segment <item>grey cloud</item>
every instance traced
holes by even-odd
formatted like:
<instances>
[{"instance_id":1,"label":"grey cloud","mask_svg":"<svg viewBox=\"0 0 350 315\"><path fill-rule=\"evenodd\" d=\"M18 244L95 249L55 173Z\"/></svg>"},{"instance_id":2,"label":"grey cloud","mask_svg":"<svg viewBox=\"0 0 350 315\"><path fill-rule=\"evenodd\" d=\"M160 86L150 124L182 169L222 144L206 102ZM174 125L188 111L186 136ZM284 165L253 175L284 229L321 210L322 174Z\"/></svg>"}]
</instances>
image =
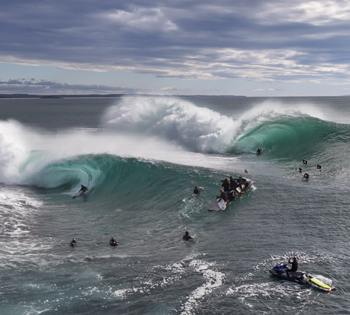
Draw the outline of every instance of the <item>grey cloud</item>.
<instances>
[{"instance_id":1,"label":"grey cloud","mask_svg":"<svg viewBox=\"0 0 350 315\"><path fill-rule=\"evenodd\" d=\"M350 76L350 55L346 53L349 49L350 42L347 30L350 28L350 6L344 1L329 0L322 2L313 2L277 0L261 1L196 1L152 1L132 0L127 2L105 1L64 1L52 2L37 0L34 5L26 0L4 1L0 15L0 62L8 62L12 60L17 63L54 65L65 68L95 70L123 69L141 73L149 73L159 76L183 78L223 78L242 77L254 80L278 80ZM250 58L242 58L245 53ZM287 51L295 52L288 56Z\"/></svg>"}]
</instances>

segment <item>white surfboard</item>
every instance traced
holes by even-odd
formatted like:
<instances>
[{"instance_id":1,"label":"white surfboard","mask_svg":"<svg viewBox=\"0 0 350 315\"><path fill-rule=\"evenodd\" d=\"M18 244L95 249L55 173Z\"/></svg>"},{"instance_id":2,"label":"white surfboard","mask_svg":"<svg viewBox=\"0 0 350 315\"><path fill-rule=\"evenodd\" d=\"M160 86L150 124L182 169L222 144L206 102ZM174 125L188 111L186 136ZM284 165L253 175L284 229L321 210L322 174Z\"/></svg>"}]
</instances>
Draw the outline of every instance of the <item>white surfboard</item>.
<instances>
[{"instance_id":1,"label":"white surfboard","mask_svg":"<svg viewBox=\"0 0 350 315\"><path fill-rule=\"evenodd\" d=\"M219 211L223 210L222 211L226 209L226 205L223 199L220 199L214 203L208 210L209 211Z\"/></svg>"}]
</instances>

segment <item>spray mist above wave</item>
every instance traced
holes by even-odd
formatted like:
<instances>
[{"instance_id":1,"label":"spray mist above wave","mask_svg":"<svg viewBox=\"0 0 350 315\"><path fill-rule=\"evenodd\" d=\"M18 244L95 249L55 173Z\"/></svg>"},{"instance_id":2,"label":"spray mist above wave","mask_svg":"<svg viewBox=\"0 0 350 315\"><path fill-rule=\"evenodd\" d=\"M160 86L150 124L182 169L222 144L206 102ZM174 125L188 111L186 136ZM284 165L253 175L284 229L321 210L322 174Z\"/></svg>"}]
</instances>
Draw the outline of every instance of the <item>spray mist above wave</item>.
<instances>
[{"instance_id":1,"label":"spray mist above wave","mask_svg":"<svg viewBox=\"0 0 350 315\"><path fill-rule=\"evenodd\" d=\"M292 139L297 143L302 136L308 136L307 130L298 135L297 128L302 127L303 123L308 123L308 119L324 120L325 116L322 110L311 104L286 104L276 101L269 100L246 111L227 114L220 113L212 109L197 106L188 100L171 97L136 97L132 98L123 98L119 104L111 107L107 110L103 118L104 127L115 132L154 137L155 136L162 137L165 141L174 143L189 151L205 153L253 153L259 146L270 150L281 143ZM261 134L256 131L265 129ZM301 119L300 124L294 122ZM316 129L310 128L309 133ZM269 138L269 134L275 136ZM275 138L277 142L273 143Z\"/></svg>"},{"instance_id":2,"label":"spray mist above wave","mask_svg":"<svg viewBox=\"0 0 350 315\"><path fill-rule=\"evenodd\" d=\"M199 107L188 101L175 98L166 98L160 97L154 98L140 97L122 99L121 103L108 109L103 119L105 127L115 131L136 134L154 136L160 136L168 141L175 143L190 151L199 152L225 152L227 148L232 144L233 134L239 124L231 118L207 108Z\"/></svg>"}]
</instances>

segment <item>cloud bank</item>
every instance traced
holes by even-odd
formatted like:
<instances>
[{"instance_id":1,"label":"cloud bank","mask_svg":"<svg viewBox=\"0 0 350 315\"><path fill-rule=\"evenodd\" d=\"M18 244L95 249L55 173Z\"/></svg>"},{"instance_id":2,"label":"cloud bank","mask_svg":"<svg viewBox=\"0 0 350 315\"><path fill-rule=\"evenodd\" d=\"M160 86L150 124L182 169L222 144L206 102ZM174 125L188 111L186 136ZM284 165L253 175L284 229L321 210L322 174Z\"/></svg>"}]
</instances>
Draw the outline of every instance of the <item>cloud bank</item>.
<instances>
[{"instance_id":1,"label":"cloud bank","mask_svg":"<svg viewBox=\"0 0 350 315\"><path fill-rule=\"evenodd\" d=\"M160 1L156 0L143 1L131 0L126 2L89 0L81 1L53 1L39 0L34 3L22 0L14 1L2 1L0 16L0 62L36 66L53 66L66 69L96 71L124 70L166 78L201 79L221 79L240 78L262 82L299 82L306 79L312 82L338 80L349 80L350 74L349 36L350 30L350 2L341 0L303 1L270 0L266 1L250 0L185 1L181 0Z\"/></svg>"}]
</instances>

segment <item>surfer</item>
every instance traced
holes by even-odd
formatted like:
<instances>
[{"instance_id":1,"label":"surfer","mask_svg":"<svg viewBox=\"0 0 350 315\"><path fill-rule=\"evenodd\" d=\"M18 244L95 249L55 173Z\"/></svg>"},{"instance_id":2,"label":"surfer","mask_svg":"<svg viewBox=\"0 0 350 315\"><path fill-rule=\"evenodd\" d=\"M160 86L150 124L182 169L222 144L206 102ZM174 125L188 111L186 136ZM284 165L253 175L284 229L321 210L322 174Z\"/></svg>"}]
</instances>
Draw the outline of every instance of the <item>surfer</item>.
<instances>
[{"instance_id":1,"label":"surfer","mask_svg":"<svg viewBox=\"0 0 350 315\"><path fill-rule=\"evenodd\" d=\"M256 152L257 155L260 155L261 153L261 149L259 147Z\"/></svg>"},{"instance_id":2,"label":"surfer","mask_svg":"<svg viewBox=\"0 0 350 315\"><path fill-rule=\"evenodd\" d=\"M89 189L86 187L87 186L81 185L81 187L79 191L79 192L83 193L87 191Z\"/></svg>"},{"instance_id":3,"label":"surfer","mask_svg":"<svg viewBox=\"0 0 350 315\"><path fill-rule=\"evenodd\" d=\"M299 168L299 173L302 173L302 168Z\"/></svg>"},{"instance_id":4,"label":"surfer","mask_svg":"<svg viewBox=\"0 0 350 315\"><path fill-rule=\"evenodd\" d=\"M318 164L317 167L317 169L321 171L321 165Z\"/></svg>"},{"instance_id":5,"label":"surfer","mask_svg":"<svg viewBox=\"0 0 350 315\"><path fill-rule=\"evenodd\" d=\"M307 165L308 161L307 163L307 160L302 160L303 164Z\"/></svg>"},{"instance_id":6,"label":"surfer","mask_svg":"<svg viewBox=\"0 0 350 315\"><path fill-rule=\"evenodd\" d=\"M227 201L227 196L223 189L220 189L220 197L225 203L226 205Z\"/></svg>"},{"instance_id":7,"label":"surfer","mask_svg":"<svg viewBox=\"0 0 350 315\"><path fill-rule=\"evenodd\" d=\"M189 234L189 233L187 230L183 236L183 240L186 241L190 241L188 240L193 239Z\"/></svg>"},{"instance_id":8,"label":"surfer","mask_svg":"<svg viewBox=\"0 0 350 315\"><path fill-rule=\"evenodd\" d=\"M193 193L193 194L198 195L199 195L200 191L197 187L195 187Z\"/></svg>"},{"instance_id":9,"label":"surfer","mask_svg":"<svg viewBox=\"0 0 350 315\"><path fill-rule=\"evenodd\" d=\"M117 246L118 245L118 241L114 238L112 237L110 240L110 245L113 246Z\"/></svg>"},{"instance_id":10,"label":"surfer","mask_svg":"<svg viewBox=\"0 0 350 315\"><path fill-rule=\"evenodd\" d=\"M246 172L244 173L248 173L247 169L243 170Z\"/></svg>"},{"instance_id":11,"label":"surfer","mask_svg":"<svg viewBox=\"0 0 350 315\"><path fill-rule=\"evenodd\" d=\"M76 245L76 240L73 238L70 243L71 248L72 247L75 247Z\"/></svg>"},{"instance_id":12,"label":"surfer","mask_svg":"<svg viewBox=\"0 0 350 315\"><path fill-rule=\"evenodd\" d=\"M307 173L305 173L303 177L303 180L308 180L309 178L309 174Z\"/></svg>"}]
</instances>

